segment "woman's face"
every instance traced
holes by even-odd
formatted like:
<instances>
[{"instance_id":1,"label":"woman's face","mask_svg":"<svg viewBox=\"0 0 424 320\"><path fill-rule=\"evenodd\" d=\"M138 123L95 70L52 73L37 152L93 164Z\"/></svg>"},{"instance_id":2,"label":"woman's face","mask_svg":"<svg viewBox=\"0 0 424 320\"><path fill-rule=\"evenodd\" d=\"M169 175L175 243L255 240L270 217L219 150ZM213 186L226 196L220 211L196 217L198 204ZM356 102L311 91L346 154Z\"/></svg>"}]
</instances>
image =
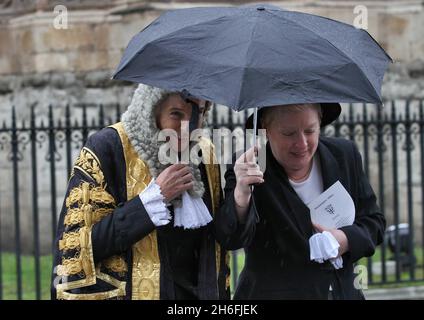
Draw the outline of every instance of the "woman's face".
<instances>
[{"instance_id":1,"label":"woman's face","mask_svg":"<svg viewBox=\"0 0 424 320\"><path fill-rule=\"evenodd\" d=\"M188 147L190 138L188 130L189 130L188 124L191 118L192 110L192 105L191 101L199 106L199 119L197 127L198 128L202 125L205 108L205 102L191 97L189 102L186 102L179 94L173 94L166 99L159 107L160 111L157 117L157 125L160 130L169 129L175 132L176 136L171 139L171 145L174 150L182 151ZM178 141L178 146L174 144Z\"/></svg>"},{"instance_id":2,"label":"woman's face","mask_svg":"<svg viewBox=\"0 0 424 320\"><path fill-rule=\"evenodd\" d=\"M295 179L303 176L309 172L310 165L312 164L312 159L317 149L320 131L320 121L318 112L315 108L310 107L300 110L293 109L289 111L285 110L281 112L280 108L294 108L289 106L281 106L272 111L272 114L269 115L270 120L266 126L267 131L267 135L273 155L276 159L283 167L290 178Z\"/></svg>"}]
</instances>

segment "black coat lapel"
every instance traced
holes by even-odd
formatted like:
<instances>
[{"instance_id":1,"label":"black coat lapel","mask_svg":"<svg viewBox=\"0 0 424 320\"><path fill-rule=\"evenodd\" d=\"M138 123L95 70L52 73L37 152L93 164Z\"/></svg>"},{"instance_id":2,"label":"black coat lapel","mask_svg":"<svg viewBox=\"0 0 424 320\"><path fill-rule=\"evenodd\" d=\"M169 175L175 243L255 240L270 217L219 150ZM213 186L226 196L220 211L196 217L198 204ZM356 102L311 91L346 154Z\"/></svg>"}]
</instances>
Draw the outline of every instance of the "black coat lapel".
<instances>
[{"instance_id":1,"label":"black coat lapel","mask_svg":"<svg viewBox=\"0 0 424 320\"><path fill-rule=\"evenodd\" d=\"M290 184L287 176L284 170L274 157L268 143L267 148L267 168L265 174L265 180L268 180L269 184L271 187L268 194L269 197L278 202L279 213L275 212L275 215L288 217L294 224L304 239L308 240L312 233L312 226L310 216L309 209L298 196Z\"/></svg>"},{"instance_id":2,"label":"black coat lapel","mask_svg":"<svg viewBox=\"0 0 424 320\"><path fill-rule=\"evenodd\" d=\"M334 155L330 151L326 145L322 141L322 139L320 139L317 151L319 155L320 159L321 166L321 170L323 182L323 187L324 191L327 189L340 179L340 173L339 164Z\"/></svg>"},{"instance_id":3,"label":"black coat lapel","mask_svg":"<svg viewBox=\"0 0 424 320\"><path fill-rule=\"evenodd\" d=\"M270 189L266 191L269 197L275 201L279 202L278 208L280 212L275 214L285 216L292 220L300 233L307 240L312 236L313 232L309 209L299 197L290 184L287 176L284 170L274 157L268 142L267 147L267 169L265 173L265 179L269 181ZM324 191L340 179L340 171L338 161L325 144L320 139L317 151L320 159Z\"/></svg>"}]
</instances>

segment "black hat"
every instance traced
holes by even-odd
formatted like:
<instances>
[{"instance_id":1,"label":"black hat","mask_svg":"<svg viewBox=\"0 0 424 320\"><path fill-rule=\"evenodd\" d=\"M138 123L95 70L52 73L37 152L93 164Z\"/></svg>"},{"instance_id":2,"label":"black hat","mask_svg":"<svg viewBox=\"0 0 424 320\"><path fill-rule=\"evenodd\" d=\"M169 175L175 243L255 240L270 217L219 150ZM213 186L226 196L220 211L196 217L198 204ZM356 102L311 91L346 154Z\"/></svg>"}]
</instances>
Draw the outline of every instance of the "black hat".
<instances>
[{"instance_id":1,"label":"black hat","mask_svg":"<svg viewBox=\"0 0 424 320\"><path fill-rule=\"evenodd\" d=\"M321 107L322 115L321 124L321 128L331 123L336 120L339 116L341 112L341 107L339 103L320 103ZM245 126L246 129L253 129L253 114L248 117ZM257 128L261 130L261 126L260 119L265 108L265 107L258 109L258 121Z\"/></svg>"}]
</instances>

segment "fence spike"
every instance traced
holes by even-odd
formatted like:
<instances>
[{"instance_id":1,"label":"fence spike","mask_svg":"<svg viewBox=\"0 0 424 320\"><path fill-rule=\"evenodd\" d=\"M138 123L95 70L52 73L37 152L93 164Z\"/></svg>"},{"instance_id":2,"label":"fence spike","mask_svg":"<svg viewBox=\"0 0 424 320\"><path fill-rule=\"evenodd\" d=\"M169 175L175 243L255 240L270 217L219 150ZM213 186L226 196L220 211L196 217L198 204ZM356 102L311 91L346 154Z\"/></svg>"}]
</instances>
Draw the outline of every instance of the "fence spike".
<instances>
[{"instance_id":1,"label":"fence spike","mask_svg":"<svg viewBox=\"0 0 424 320\"><path fill-rule=\"evenodd\" d=\"M118 103L117 102L115 111L116 113L116 122L119 122L120 120L120 112L121 114L120 109L120 104Z\"/></svg>"},{"instance_id":2,"label":"fence spike","mask_svg":"<svg viewBox=\"0 0 424 320\"><path fill-rule=\"evenodd\" d=\"M30 110L30 126L33 130L35 127L35 104L32 104Z\"/></svg>"},{"instance_id":3,"label":"fence spike","mask_svg":"<svg viewBox=\"0 0 424 320\"><path fill-rule=\"evenodd\" d=\"M105 126L105 120L103 104L100 104L99 111L99 127L102 128Z\"/></svg>"},{"instance_id":4,"label":"fence spike","mask_svg":"<svg viewBox=\"0 0 424 320\"><path fill-rule=\"evenodd\" d=\"M70 112L70 108L69 104L70 103L66 104L65 109L65 125L68 130L70 126L70 116L71 118Z\"/></svg>"}]
</instances>

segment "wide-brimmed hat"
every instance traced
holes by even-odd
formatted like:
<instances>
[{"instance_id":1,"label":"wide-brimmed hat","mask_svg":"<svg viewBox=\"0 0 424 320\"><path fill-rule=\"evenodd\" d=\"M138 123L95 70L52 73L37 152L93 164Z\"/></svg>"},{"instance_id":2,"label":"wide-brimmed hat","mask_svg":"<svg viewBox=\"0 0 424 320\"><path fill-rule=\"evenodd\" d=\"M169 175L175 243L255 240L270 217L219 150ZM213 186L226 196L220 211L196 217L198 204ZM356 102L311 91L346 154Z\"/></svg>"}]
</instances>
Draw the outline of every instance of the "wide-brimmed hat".
<instances>
[{"instance_id":1,"label":"wide-brimmed hat","mask_svg":"<svg viewBox=\"0 0 424 320\"><path fill-rule=\"evenodd\" d=\"M331 123L336 120L339 116L341 112L341 107L339 103L320 103L322 112L321 127L321 128ZM245 126L246 129L253 129L253 114L248 117ZM263 112L263 110L267 107L263 107L258 110L258 119L257 128L260 129L262 128L260 119L261 119ZM285 106L280 106L283 107Z\"/></svg>"}]
</instances>

